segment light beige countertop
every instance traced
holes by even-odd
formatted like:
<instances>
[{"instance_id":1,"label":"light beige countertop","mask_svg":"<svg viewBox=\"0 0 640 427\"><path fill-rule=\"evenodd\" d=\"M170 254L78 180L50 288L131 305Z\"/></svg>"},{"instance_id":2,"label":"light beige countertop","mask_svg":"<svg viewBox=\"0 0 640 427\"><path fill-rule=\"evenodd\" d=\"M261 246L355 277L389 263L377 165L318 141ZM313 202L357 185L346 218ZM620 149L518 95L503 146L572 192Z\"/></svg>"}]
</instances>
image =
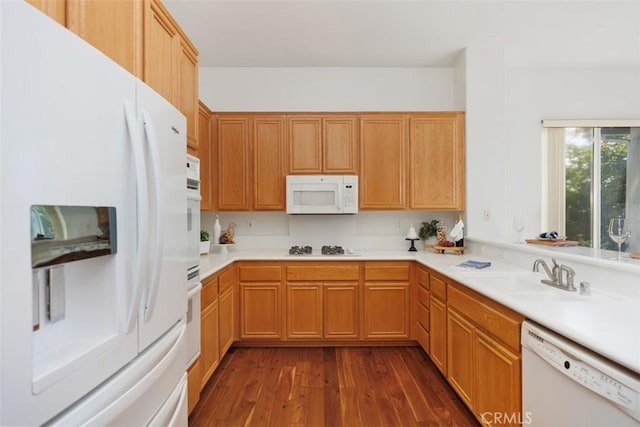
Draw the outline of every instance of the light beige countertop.
<instances>
[{"instance_id":1,"label":"light beige countertop","mask_svg":"<svg viewBox=\"0 0 640 427\"><path fill-rule=\"evenodd\" d=\"M238 250L225 253L200 256L201 278L205 278L235 261L416 261L520 313L529 319L570 339L635 372L640 374L640 283L637 295L623 295L593 287L591 295L585 296L553 288L539 283L539 279L546 278L546 274L538 273L475 254L454 255L450 253L440 254L423 250L416 252L393 250L377 250L359 251L357 255L324 256L320 255L290 256L286 250ZM490 261L492 266L478 271L457 266L467 260Z\"/></svg>"}]
</instances>

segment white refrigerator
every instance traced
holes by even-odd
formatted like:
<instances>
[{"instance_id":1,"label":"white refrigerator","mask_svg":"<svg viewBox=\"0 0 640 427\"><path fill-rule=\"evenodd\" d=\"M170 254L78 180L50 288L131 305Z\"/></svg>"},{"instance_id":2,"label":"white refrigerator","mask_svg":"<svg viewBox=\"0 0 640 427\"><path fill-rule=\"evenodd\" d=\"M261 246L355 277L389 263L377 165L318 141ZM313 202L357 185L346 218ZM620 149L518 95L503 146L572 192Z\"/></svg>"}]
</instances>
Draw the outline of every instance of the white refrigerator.
<instances>
[{"instance_id":1,"label":"white refrigerator","mask_svg":"<svg viewBox=\"0 0 640 427\"><path fill-rule=\"evenodd\" d=\"M187 310L186 119L167 101L94 48L23 1L2 0L0 8L0 425L187 425L185 315Z\"/></svg>"}]
</instances>

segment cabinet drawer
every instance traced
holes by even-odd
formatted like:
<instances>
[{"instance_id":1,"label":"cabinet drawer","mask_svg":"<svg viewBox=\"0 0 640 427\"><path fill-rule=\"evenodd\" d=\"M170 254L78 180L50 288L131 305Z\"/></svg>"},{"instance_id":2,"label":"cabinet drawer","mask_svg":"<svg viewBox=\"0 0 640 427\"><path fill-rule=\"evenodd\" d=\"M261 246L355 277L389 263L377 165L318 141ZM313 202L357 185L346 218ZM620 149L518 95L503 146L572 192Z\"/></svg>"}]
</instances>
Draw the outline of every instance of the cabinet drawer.
<instances>
[{"instance_id":1,"label":"cabinet drawer","mask_svg":"<svg viewBox=\"0 0 640 427\"><path fill-rule=\"evenodd\" d=\"M417 269L416 267L416 282L423 287L428 290L429 288L429 274L427 270L423 268L418 267Z\"/></svg>"},{"instance_id":2,"label":"cabinet drawer","mask_svg":"<svg viewBox=\"0 0 640 427\"><path fill-rule=\"evenodd\" d=\"M355 281L359 280L359 268L357 264L352 264L348 265L302 265L288 266L286 270L286 277L288 281L337 281L344 280Z\"/></svg>"},{"instance_id":3,"label":"cabinet drawer","mask_svg":"<svg viewBox=\"0 0 640 427\"><path fill-rule=\"evenodd\" d=\"M410 277L410 267L408 263L391 263L379 264L369 264L365 265L364 278L367 281L378 281L395 280L408 281Z\"/></svg>"},{"instance_id":4,"label":"cabinet drawer","mask_svg":"<svg viewBox=\"0 0 640 427\"><path fill-rule=\"evenodd\" d=\"M424 287L419 284L417 286L417 301L422 305L427 308L428 308L429 304L429 292Z\"/></svg>"},{"instance_id":5,"label":"cabinet drawer","mask_svg":"<svg viewBox=\"0 0 640 427\"><path fill-rule=\"evenodd\" d=\"M443 277L436 275L432 273L430 276L430 290L432 294L438 298L443 301L447 301L447 285L445 280Z\"/></svg>"},{"instance_id":6,"label":"cabinet drawer","mask_svg":"<svg viewBox=\"0 0 640 427\"><path fill-rule=\"evenodd\" d=\"M218 296L218 275L213 275L206 278L202 281L201 302L201 310L203 310L216 300Z\"/></svg>"},{"instance_id":7,"label":"cabinet drawer","mask_svg":"<svg viewBox=\"0 0 640 427\"><path fill-rule=\"evenodd\" d=\"M449 286L448 295L448 305L454 308L471 320L481 329L497 338L506 344L519 354L520 352L520 330L523 317L519 314L508 309L495 302L490 302L484 297L469 290L465 289L462 285L454 284Z\"/></svg>"},{"instance_id":8,"label":"cabinet drawer","mask_svg":"<svg viewBox=\"0 0 640 427\"><path fill-rule=\"evenodd\" d=\"M281 269L280 265L243 265L238 268L240 282L249 282L256 281L260 282L269 281L281 281Z\"/></svg>"},{"instance_id":9,"label":"cabinet drawer","mask_svg":"<svg viewBox=\"0 0 640 427\"><path fill-rule=\"evenodd\" d=\"M223 272L219 275L219 290L220 294L224 293L228 289L233 286L234 282L234 272L233 268L229 268Z\"/></svg>"}]
</instances>

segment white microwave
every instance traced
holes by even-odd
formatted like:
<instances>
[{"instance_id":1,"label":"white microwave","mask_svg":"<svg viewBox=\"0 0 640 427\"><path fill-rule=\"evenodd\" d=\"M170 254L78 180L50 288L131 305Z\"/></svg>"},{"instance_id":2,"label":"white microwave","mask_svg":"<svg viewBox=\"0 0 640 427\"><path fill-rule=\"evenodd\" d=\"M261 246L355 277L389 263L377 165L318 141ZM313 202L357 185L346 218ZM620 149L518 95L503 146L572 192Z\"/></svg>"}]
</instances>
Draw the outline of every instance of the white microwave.
<instances>
[{"instance_id":1,"label":"white microwave","mask_svg":"<svg viewBox=\"0 0 640 427\"><path fill-rule=\"evenodd\" d=\"M287 175L286 180L286 205L288 214L354 214L358 212L358 175Z\"/></svg>"}]
</instances>

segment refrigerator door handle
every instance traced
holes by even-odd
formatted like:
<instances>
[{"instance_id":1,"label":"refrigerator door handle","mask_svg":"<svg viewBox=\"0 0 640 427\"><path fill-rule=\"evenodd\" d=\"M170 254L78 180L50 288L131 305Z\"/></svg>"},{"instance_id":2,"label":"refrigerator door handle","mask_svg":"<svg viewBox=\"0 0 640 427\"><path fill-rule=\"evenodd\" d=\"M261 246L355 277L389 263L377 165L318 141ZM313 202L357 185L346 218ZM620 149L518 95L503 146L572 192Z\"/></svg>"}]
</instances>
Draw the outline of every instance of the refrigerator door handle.
<instances>
[{"instance_id":1,"label":"refrigerator door handle","mask_svg":"<svg viewBox=\"0 0 640 427\"><path fill-rule=\"evenodd\" d=\"M149 206L149 200L147 178L144 156L143 146L139 126L136 117L129 101L125 99L124 104L125 117L129 135L135 165L137 202L137 234L136 238L137 244L134 266L132 290L132 297L127 312L127 316L125 326L126 333L130 333L133 329L138 316L138 313L143 287L142 273L143 275L142 257L147 253L148 237L149 232L147 222Z\"/></svg>"},{"instance_id":2,"label":"refrigerator door handle","mask_svg":"<svg viewBox=\"0 0 640 427\"><path fill-rule=\"evenodd\" d=\"M158 143L152 121L147 111L142 110L142 114L143 124L150 155L153 193L155 202L153 209L155 215L154 246L153 250L152 265L150 272L150 287L147 293L145 304L144 320L147 321L151 318L155 305L160 279L160 263L164 246L163 232L162 199L162 182L160 158L158 150Z\"/></svg>"}]
</instances>

